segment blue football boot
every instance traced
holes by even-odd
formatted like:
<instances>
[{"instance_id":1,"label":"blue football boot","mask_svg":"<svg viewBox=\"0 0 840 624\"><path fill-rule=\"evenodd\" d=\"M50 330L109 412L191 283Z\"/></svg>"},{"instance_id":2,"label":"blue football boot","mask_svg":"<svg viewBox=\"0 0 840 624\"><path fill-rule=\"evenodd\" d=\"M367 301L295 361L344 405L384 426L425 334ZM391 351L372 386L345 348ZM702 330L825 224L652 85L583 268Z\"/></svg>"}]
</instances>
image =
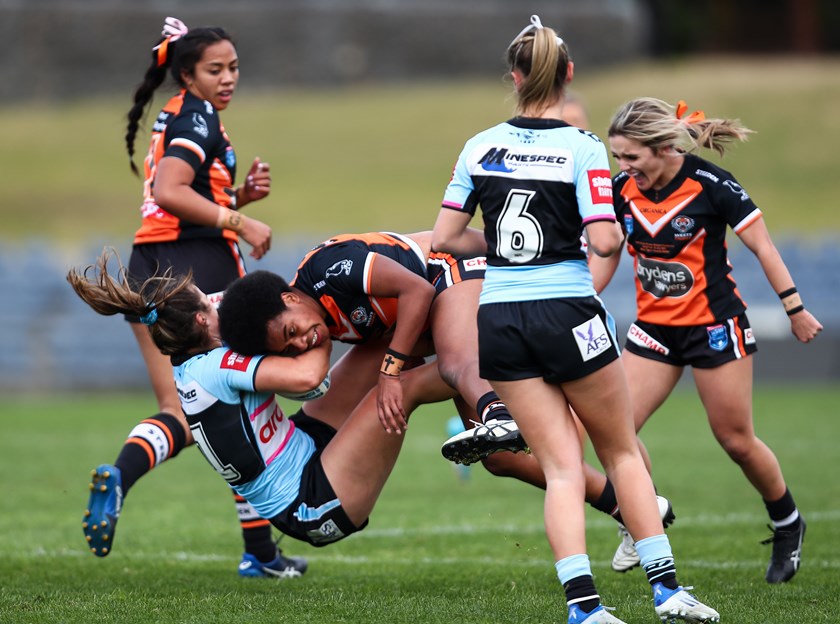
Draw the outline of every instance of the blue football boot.
<instances>
[{"instance_id":1,"label":"blue football boot","mask_svg":"<svg viewBox=\"0 0 840 624\"><path fill-rule=\"evenodd\" d=\"M103 464L91 472L90 495L88 505L83 518L83 531L92 553L99 557L105 557L111 550L114 537L116 524L120 514L122 503L121 471L111 464Z\"/></svg>"}]
</instances>

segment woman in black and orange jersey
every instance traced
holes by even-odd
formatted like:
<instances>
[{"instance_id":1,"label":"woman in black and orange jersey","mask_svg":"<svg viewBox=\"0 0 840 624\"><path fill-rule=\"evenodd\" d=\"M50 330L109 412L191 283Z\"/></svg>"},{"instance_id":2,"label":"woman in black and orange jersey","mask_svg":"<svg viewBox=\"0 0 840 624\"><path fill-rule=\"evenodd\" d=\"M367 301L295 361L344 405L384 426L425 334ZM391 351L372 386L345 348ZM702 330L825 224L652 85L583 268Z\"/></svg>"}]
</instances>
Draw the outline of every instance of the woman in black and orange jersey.
<instances>
[{"instance_id":1,"label":"woman in black and orange jersey","mask_svg":"<svg viewBox=\"0 0 840 624\"><path fill-rule=\"evenodd\" d=\"M237 158L218 115L229 106L239 80L239 59L230 35L220 27L187 28L179 19L168 17L143 81L137 88L127 118L126 144L133 172L138 173L133 161L135 137L156 91L169 74L179 90L157 115L144 165L145 176L141 226L136 233L127 275L135 284L169 268L179 275L192 271L197 286L216 303L227 285L245 272L238 244L239 236L252 246L251 256L261 258L271 246L270 226L238 212L248 203L265 198L271 190L270 166L255 158L242 184L236 186ZM125 494L140 477L194 441L182 412L169 358L161 354L150 337L144 318L128 315L131 326L145 362L158 403L159 412L138 424L131 432L114 464L104 464L93 471L91 500L83 524L92 553L104 557L112 550L115 526ZM271 526L241 499L236 502L246 548L239 570L245 577L301 573L305 562L282 559L271 537Z\"/></svg>"},{"instance_id":2,"label":"woman in black and orange jersey","mask_svg":"<svg viewBox=\"0 0 840 624\"><path fill-rule=\"evenodd\" d=\"M773 553L765 577L770 584L789 581L799 567L805 524L797 509L774 453L754 434L752 412L752 356L757 345L731 271L725 238L729 227L756 256L771 286L779 295L797 340L808 343L823 327L804 306L788 270L769 235L760 210L731 173L690 152L703 146L722 154L731 142L745 140L751 131L735 120L707 119L701 110L688 115L684 101L675 107L655 98L638 98L623 105L613 117L609 130L610 149L620 170L613 183L616 214L624 227L628 250L634 260L638 318L630 327L622 359L628 376L637 431L664 402L679 381L685 366L690 366L714 436L760 494L774 526ZM610 279L619 259L594 259L592 266L601 287Z\"/></svg>"}]
</instances>

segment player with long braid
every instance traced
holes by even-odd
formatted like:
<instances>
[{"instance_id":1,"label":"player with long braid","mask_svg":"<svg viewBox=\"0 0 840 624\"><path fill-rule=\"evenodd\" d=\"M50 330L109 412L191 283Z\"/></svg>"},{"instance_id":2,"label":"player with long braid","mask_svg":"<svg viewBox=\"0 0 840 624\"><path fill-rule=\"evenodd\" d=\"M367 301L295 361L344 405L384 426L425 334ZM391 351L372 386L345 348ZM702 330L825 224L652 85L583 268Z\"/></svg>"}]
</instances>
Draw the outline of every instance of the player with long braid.
<instances>
[{"instance_id":1,"label":"player with long braid","mask_svg":"<svg viewBox=\"0 0 840 624\"><path fill-rule=\"evenodd\" d=\"M170 267L179 273L192 272L199 288L216 304L228 284L246 272L237 241L240 237L252 246L251 256L259 259L271 247L271 229L265 224L238 211L252 201L264 199L272 189L269 165L255 158L242 185L235 186L237 159L218 114L228 107L239 80L239 58L230 34L218 27L189 28L177 18L168 17L160 38L151 53L151 61L142 83L136 89L128 117L126 144L133 172L139 173L133 161L135 137L156 91L170 75L179 91L163 106L152 129L149 149L144 161L144 191L141 226L136 233L127 276L136 283ZM150 338L147 317L127 315L147 368L158 403L158 412L133 427L114 464L102 464L92 472L91 495L82 526L91 551L101 558L113 550L115 530L125 496L138 479L194 442L180 405L168 357L162 355ZM238 572L244 576L299 576L307 569L304 559L283 557L273 541L271 525L239 498L236 502L245 548Z\"/></svg>"}]
</instances>

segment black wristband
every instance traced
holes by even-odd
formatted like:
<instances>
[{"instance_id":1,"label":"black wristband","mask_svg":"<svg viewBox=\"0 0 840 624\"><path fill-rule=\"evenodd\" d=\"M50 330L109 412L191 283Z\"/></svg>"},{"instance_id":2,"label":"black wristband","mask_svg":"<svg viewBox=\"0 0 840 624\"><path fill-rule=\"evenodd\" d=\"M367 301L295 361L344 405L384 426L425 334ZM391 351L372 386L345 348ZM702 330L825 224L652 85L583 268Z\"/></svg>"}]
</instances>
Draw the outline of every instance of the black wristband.
<instances>
[{"instance_id":1,"label":"black wristband","mask_svg":"<svg viewBox=\"0 0 840 624\"><path fill-rule=\"evenodd\" d=\"M787 316L791 316L795 314L804 310L804 305L800 304L800 305L786 311Z\"/></svg>"},{"instance_id":2,"label":"black wristband","mask_svg":"<svg viewBox=\"0 0 840 624\"><path fill-rule=\"evenodd\" d=\"M780 293L778 293L778 298L783 299L797 293L798 291L796 287L795 286L791 288L784 291Z\"/></svg>"},{"instance_id":3,"label":"black wristband","mask_svg":"<svg viewBox=\"0 0 840 624\"><path fill-rule=\"evenodd\" d=\"M386 348L386 353L392 356L405 362L411 357L401 353L390 348Z\"/></svg>"}]
</instances>

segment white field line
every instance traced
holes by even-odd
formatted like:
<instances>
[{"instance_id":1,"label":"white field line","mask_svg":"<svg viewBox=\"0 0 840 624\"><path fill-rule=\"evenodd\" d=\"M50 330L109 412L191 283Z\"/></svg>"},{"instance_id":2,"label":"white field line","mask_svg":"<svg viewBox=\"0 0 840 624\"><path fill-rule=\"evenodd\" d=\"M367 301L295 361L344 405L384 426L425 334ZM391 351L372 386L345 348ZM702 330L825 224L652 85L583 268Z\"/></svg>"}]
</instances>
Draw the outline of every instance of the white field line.
<instances>
[{"instance_id":1,"label":"white field line","mask_svg":"<svg viewBox=\"0 0 840 624\"><path fill-rule=\"evenodd\" d=\"M428 527L413 529L366 529L349 539L388 539L442 535L461 535L475 537L516 534L538 534L544 531L542 524L520 525L472 525L465 524L454 526ZM477 557L466 558L456 557L407 559L400 557L376 556L378 557L333 555L320 553L306 556L311 561L352 565L382 563L394 564L459 565L467 564L486 565L502 565L510 567L544 567L551 564L542 558L517 560L509 557L501 559ZM708 514L676 519L679 526L723 526L752 525L766 521L766 517L756 514L736 514L716 515ZM233 561L230 556L209 553L181 552L159 553L120 553L126 560L169 560L193 562L217 562ZM679 559L679 567L721 569L753 568L766 558L764 552L752 560L709 561L683 558ZM31 556L40 558L91 557L85 549L65 548L50 550L39 547L31 551ZM829 510L818 512L808 512L807 519L809 525L840 520L840 510ZM816 560L806 557L807 566L828 569L840 569L840 560ZM613 527L615 522L600 517L589 522L590 527ZM591 561L595 568L609 568L611 561Z\"/></svg>"}]
</instances>

